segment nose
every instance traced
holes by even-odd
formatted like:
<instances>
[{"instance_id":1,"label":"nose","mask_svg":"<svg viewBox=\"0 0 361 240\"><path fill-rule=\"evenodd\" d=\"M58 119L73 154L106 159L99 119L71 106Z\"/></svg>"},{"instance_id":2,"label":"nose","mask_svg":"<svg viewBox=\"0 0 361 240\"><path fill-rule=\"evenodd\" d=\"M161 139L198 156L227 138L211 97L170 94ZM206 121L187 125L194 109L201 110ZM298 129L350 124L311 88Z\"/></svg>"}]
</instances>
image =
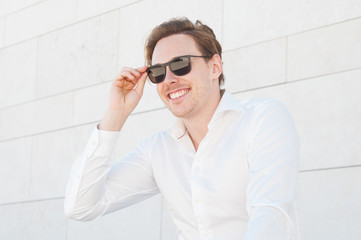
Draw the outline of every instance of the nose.
<instances>
[{"instance_id":1,"label":"nose","mask_svg":"<svg viewBox=\"0 0 361 240\"><path fill-rule=\"evenodd\" d=\"M164 81L165 83L170 84L174 83L178 80L176 75L170 70L169 66L166 66L166 75Z\"/></svg>"}]
</instances>

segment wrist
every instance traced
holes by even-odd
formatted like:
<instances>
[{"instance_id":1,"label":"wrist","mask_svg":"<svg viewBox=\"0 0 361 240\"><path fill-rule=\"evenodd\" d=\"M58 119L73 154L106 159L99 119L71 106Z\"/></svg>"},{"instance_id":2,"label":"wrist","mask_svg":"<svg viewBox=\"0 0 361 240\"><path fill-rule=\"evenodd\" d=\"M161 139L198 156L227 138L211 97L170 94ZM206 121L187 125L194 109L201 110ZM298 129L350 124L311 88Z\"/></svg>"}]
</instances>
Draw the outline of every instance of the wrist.
<instances>
[{"instance_id":1,"label":"wrist","mask_svg":"<svg viewBox=\"0 0 361 240\"><path fill-rule=\"evenodd\" d=\"M108 109L105 114L103 118L98 127L100 129L98 130L111 131L120 131L126 120L129 115L130 114L127 114L123 111L122 110L118 110Z\"/></svg>"}]
</instances>

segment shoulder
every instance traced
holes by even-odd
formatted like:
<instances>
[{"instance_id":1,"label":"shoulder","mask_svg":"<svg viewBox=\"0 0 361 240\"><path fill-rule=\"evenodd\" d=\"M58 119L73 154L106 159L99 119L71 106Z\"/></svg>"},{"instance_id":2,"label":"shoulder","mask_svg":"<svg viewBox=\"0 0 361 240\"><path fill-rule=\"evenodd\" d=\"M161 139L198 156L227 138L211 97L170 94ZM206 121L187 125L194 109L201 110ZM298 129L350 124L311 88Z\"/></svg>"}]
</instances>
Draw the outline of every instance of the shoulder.
<instances>
[{"instance_id":1,"label":"shoulder","mask_svg":"<svg viewBox=\"0 0 361 240\"><path fill-rule=\"evenodd\" d=\"M251 99L245 99L240 101L240 103L245 112L244 117L248 123L248 127L251 132L253 132L260 129L260 126L267 127L288 127L295 128L294 123L291 115L288 109L284 103L277 99L273 98L253 98Z\"/></svg>"},{"instance_id":2,"label":"shoulder","mask_svg":"<svg viewBox=\"0 0 361 240\"><path fill-rule=\"evenodd\" d=\"M249 136L268 136L269 134L276 133L286 135L288 135L289 139L298 139L297 129L292 116L288 109L284 103L277 99L271 98L264 98L260 99L247 99L244 103L244 108L248 114L248 130Z\"/></svg>"}]
</instances>

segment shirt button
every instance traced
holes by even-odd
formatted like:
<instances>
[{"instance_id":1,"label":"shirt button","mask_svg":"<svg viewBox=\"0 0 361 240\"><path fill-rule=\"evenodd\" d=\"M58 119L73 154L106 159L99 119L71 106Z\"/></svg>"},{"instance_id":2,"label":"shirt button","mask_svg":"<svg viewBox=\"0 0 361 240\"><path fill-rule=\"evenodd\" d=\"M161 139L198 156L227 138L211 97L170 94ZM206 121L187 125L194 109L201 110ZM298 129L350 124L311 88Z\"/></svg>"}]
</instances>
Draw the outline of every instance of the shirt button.
<instances>
[{"instance_id":1,"label":"shirt button","mask_svg":"<svg viewBox=\"0 0 361 240\"><path fill-rule=\"evenodd\" d=\"M208 236L209 232L210 231L205 230L207 231L203 231L203 235L206 236Z\"/></svg>"},{"instance_id":2,"label":"shirt button","mask_svg":"<svg viewBox=\"0 0 361 240\"><path fill-rule=\"evenodd\" d=\"M198 171L196 172L200 171L200 167L198 166L196 166L195 169L195 171Z\"/></svg>"},{"instance_id":3,"label":"shirt button","mask_svg":"<svg viewBox=\"0 0 361 240\"><path fill-rule=\"evenodd\" d=\"M200 198L197 198L195 199L196 203L201 203L201 202Z\"/></svg>"},{"instance_id":4,"label":"shirt button","mask_svg":"<svg viewBox=\"0 0 361 240\"><path fill-rule=\"evenodd\" d=\"M92 146L96 146L97 144L98 143L94 140L92 143Z\"/></svg>"}]
</instances>

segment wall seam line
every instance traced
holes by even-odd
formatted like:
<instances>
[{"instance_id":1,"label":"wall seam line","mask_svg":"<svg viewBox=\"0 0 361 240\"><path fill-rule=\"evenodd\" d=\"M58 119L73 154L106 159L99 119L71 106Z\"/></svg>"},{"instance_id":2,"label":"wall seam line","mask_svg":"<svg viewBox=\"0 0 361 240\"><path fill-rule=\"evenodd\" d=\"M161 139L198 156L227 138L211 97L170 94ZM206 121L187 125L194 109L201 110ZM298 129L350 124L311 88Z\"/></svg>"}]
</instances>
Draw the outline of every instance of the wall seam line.
<instances>
[{"instance_id":1,"label":"wall seam line","mask_svg":"<svg viewBox=\"0 0 361 240\"><path fill-rule=\"evenodd\" d=\"M289 78L288 80L289 77L288 76L288 36L286 36L285 39L285 82L288 82Z\"/></svg>"},{"instance_id":2,"label":"wall seam line","mask_svg":"<svg viewBox=\"0 0 361 240\"><path fill-rule=\"evenodd\" d=\"M1 16L0 17L1 18L5 18L9 16L13 15L19 12L23 11L27 9L35 6L38 5L43 4L41 3L48 1L46 0L43 0L39 1L35 3L29 5L25 7L23 7L14 11Z\"/></svg>"},{"instance_id":3,"label":"wall seam line","mask_svg":"<svg viewBox=\"0 0 361 240\"><path fill-rule=\"evenodd\" d=\"M325 171L332 170L344 169L351 168L356 168L361 167L361 164L357 165L355 165L343 166L333 167L325 168L309 169L305 170L301 170L299 171L300 173L313 172Z\"/></svg>"},{"instance_id":4,"label":"wall seam line","mask_svg":"<svg viewBox=\"0 0 361 240\"><path fill-rule=\"evenodd\" d=\"M98 120L88 122L74 125L63 127L46 131L34 133L32 134L24 135L16 137L4 139L0 140L0 144L5 142L12 141L28 137L32 137L44 134L47 134L55 132L84 126L92 124L97 124L102 119L98 119ZM146 110L134 113L133 113L129 116L135 116L137 115L149 113L159 111L166 109L166 107L161 107L159 108L152 109L150 110Z\"/></svg>"},{"instance_id":5,"label":"wall seam line","mask_svg":"<svg viewBox=\"0 0 361 240\"><path fill-rule=\"evenodd\" d=\"M61 200L65 198L63 197L56 197L52 198L48 198L32 200L28 200L15 202L10 202L0 203L0 207L3 206L8 206L21 204L34 203L42 202L46 201L50 201Z\"/></svg>"},{"instance_id":6,"label":"wall seam line","mask_svg":"<svg viewBox=\"0 0 361 240\"><path fill-rule=\"evenodd\" d=\"M274 38L271 38L263 40L256 42L243 45L242 46L229 49L222 51L225 53L233 51L238 50L245 48L252 47L256 45L262 44L273 41L279 40L286 37L288 38L303 34L314 31L320 30L325 28L334 26L336 25L345 23L357 20L357 19L361 19L361 17L357 17L349 19L343 21L337 22L331 24L318 27L309 29L302 31L294 33L281 35Z\"/></svg>"},{"instance_id":7,"label":"wall seam line","mask_svg":"<svg viewBox=\"0 0 361 240\"><path fill-rule=\"evenodd\" d=\"M294 84L305 81L310 81L315 79L316 78L328 77L329 76L340 74L354 71L361 70L361 67L357 67L357 68L350 69L337 72L335 72L327 74L315 76L312 77L299 79L286 82L283 82L259 87L248 89L232 92L234 94L245 93L268 88L278 86L285 85Z\"/></svg>"},{"instance_id":8,"label":"wall seam line","mask_svg":"<svg viewBox=\"0 0 361 240\"><path fill-rule=\"evenodd\" d=\"M353 71L360 70L361 66L355 68L347 69L335 72L318 75L302 78L280 83L269 85L243 90L232 92L233 93L240 93L252 91L261 89L275 86L279 85L296 83L298 82L311 80L317 78L325 77ZM10 108L11 108L23 105L42 100L62 95L64 95L75 92L81 90L97 86L104 84L108 84L112 82L110 81L106 81L108 82L101 82L83 87L78 88L67 91L62 92L47 96L41 97L27 101L24 102L11 105L0 108L0 111Z\"/></svg>"},{"instance_id":9,"label":"wall seam line","mask_svg":"<svg viewBox=\"0 0 361 240\"><path fill-rule=\"evenodd\" d=\"M277 83L275 84L249 89L238 91L231 91L232 94L238 94L250 92L268 88L272 87L285 85L292 84L296 84L300 82L306 81L310 81L315 78L325 77L342 73L355 71L361 69L361 67L356 68L337 72L329 74L321 75L314 77L307 78L295 80L288 82ZM16 137L8 138L0 140L0 143L14 140L26 137L39 135L57 131L62 130L69 129L75 127L84 126L90 124L94 124L100 121L96 120L75 125L57 128L52 130L35 133L33 134L23 135ZM131 116L134 115L142 114L165 109L165 107L159 107L153 109L132 113ZM78 88L77 90L71 91L65 93L61 93L56 95L45 97L41 99L32 100L28 102L24 103L22 103L24 104L29 103L63 94L68 94L75 91L79 90ZM15 106L11 106L0 109L0 112L5 109L13 107ZM21 105L23 104L21 104L17 104L16 106ZM100 83L100 84L104 84L105 83Z\"/></svg>"},{"instance_id":10,"label":"wall seam line","mask_svg":"<svg viewBox=\"0 0 361 240\"><path fill-rule=\"evenodd\" d=\"M32 36L28 38L23 39L19 41L15 41L14 43L8 44L4 44L4 47L0 48L0 51L5 50L3 49L9 48L27 41L31 40L35 38L41 37L45 35L49 34L71 27L75 25L80 24L89 20L101 17L103 15L118 11L119 9L127 7L140 2L144 0L139 0L128 4L123 5L123 6L112 9L86 18L80 20L76 20L73 22L69 24L66 24L60 27L52 29L52 30Z\"/></svg>"}]
</instances>

